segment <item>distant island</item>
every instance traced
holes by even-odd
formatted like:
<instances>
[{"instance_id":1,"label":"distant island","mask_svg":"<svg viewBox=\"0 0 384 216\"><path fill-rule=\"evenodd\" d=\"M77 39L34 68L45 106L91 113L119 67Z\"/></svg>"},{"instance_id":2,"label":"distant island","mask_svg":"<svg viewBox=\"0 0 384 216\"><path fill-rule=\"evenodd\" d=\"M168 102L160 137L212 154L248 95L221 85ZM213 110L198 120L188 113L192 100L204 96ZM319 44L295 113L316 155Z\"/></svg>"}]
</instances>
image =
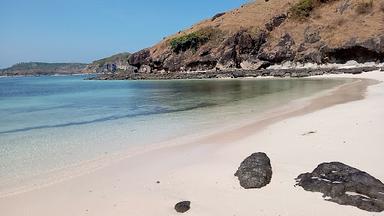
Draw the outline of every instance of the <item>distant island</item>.
<instances>
[{"instance_id":1,"label":"distant island","mask_svg":"<svg viewBox=\"0 0 384 216\"><path fill-rule=\"evenodd\" d=\"M82 63L56 63L34 62L25 62L16 64L8 68L0 69L0 76L14 76L43 75L54 75L58 74L63 75L79 74L90 73L102 73L106 74L121 71L125 71L129 69L128 59L131 54L127 52L124 52L108 57L94 61L90 64Z\"/></svg>"},{"instance_id":2,"label":"distant island","mask_svg":"<svg viewBox=\"0 0 384 216\"><path fill-rule=\"evenodd\" d=\"M26 63L19 63L5 69L0 69L0 76L6 76L29 75L45 75L66 74L73 74L84 73L87 66L87 64L79 63L53 63L33 62L30 62Z\"/></svg>"}]
</instances>

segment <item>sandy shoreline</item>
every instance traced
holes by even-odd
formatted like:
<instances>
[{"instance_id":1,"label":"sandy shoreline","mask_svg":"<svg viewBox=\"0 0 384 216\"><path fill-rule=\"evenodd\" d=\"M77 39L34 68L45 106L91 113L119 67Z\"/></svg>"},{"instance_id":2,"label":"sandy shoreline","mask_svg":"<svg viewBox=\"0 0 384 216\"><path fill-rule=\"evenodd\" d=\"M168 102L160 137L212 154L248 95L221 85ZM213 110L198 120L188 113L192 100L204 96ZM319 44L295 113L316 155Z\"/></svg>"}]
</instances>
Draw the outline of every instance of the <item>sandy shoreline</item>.
<instances>
[{"instance_id":1,"label":"sandy shoreline","mask_svg":"<svg viewBox=\"0 0 384 216\"><path fill-rule=\"evenodd\" d=\"M363 80L357 83L340 87L337 94L326 94L311 100L307 106L275 114L268 118L217 134L213 134L186 144L170 146L153 150L124 159L88 174L32 191L0 198L0 212L6 215L106 215L176 215L172 207L176 202L186 199L192 201L192 210L185 215L362 215L375 215L352 207L342 206L322 200L320 194L306 192L299 188L294 188L294 178L301 173L313 170L319 163L329 161L341 161L366 171L379 179L384 180L384 171L381 166L384 162L381 155L384 150L380 129L384 127L384 111L379 110L384 102L384 83L370 86L365 99L361 93L366 85L373 84L368 80ZM270 156L274 172L271 184L260 190L247 191L242 189L233 175L241 161L250 154L259 151L265 152ZM345 77L374 79L384 81L384 73L373 72L359 75L330 75L326 77ZM317 131L313 135L301 136L308 131Z\"/></svg>"}]
</instances>

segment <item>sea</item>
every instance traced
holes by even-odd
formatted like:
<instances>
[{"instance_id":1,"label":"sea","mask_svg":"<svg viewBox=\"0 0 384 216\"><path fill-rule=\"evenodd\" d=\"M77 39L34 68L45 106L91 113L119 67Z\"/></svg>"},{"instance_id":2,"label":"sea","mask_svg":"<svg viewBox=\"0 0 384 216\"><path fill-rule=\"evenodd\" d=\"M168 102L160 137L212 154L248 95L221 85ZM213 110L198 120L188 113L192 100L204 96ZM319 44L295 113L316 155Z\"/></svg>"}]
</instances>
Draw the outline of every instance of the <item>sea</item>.
<instances>
[{"instance_id":1,"label":"sea","mask_svg":"<svg viewBox=\"0 0 384 216\"><path fill-rule=\"evenodd\" d=\"M318 79L314 78L296 79L291 78L283 79L221 79L199 80L123 81L110 81L86 80L88 75L71 76L6 77L0 78L0 195L16 183L27 183L38 176L43 176L55 171L75 166L85 162L109 155L151 145L184 136L198 135L202 132L229 125L239 120L251 118L272 109L335 87L348 81L341 79Z\"/></svg>"}]
</instances>

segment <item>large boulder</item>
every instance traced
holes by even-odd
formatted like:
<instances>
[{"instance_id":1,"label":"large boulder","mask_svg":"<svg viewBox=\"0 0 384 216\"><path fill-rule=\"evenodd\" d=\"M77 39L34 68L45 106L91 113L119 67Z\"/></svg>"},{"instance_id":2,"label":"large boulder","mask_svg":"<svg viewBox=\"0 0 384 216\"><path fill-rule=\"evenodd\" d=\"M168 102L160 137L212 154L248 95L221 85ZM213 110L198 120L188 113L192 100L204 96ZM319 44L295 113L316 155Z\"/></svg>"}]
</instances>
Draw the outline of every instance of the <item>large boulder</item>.
<instances>
[{"instance_id":1,"label":"large boulder","mask_svg":"<svg viewBox=\"0 0 384 216\"><path fill-rule=\"evenodd\" d=\"M325 198L325 200L337 203L343 205L349 205L371 212L380 212L384 211L384 185L381 181L362 171L339 162L333 162L329 163L322 163L311 173L300 174L296 180L298 185L302 187L307 191L316 192L321 192Z\"/></svg>"},{"instance_id":2,"label":"large boulder","mask_svg":"<svg viewBox=\"0 0 384 216\"><path fill-rule=\"evenodd\" d=\"M261 188L265 186L270 183L272 176L272 169L269 157L265 153L259 152L260 153L255 153L248 157L243 161L235 174L237 176L241 186L246 189Z\"/></svg>"},{"instance_id":3,"label":"large boulder","mask_svg":"<svg viewBox=\"0 0 384 216\"><path fill-rule=\"evenodd\" d=\"M190 208L191 202L189 201L180 201L182 202L178 202L175 206L175 208L174 206L175 210L179 213L183 213L187 212Z\"/></svg>"}]
</instances>

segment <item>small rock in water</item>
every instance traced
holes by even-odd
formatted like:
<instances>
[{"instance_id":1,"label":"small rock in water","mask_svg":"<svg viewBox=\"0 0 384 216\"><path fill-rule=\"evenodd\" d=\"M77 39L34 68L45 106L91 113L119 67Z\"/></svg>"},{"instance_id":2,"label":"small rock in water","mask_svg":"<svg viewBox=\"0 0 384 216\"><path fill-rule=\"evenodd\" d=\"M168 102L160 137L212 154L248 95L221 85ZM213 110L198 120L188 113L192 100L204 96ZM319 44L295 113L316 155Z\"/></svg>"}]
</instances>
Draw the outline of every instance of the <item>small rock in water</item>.
<instances>
[{"instance_id":1,"label":"small rock in water","mask_svg":"<svg viewBox=\"0 0 384 216\"><path fill-rule=\"evenodd\" d=\"M182 201L178 203L177 203L174 208L175 208L175 210L179 213L183 213L187 212L190 208L190 206L191 202L189 201Z\"/></svg>"},{"instance_id":2,"label":"small rock in water","mask_svg":"<svg viewBox=\"0 0 384 216\"><path fill-rule=\"evenodd\" d=\"M263 187L270 183L272 176L272 169L269 157L265 153L259 152L260 153L255 153L250 156L243 161L235 174L238 178L242 187L246 189L259 188Z\"/></svg>"},{"instance_id":3,"label":"small rock in water","mask_svg":"<svg viewBox=\"0 0 384 216\"><path fill-rule=\"evenodd\" d=\"M325 199L342 205L347 205L354 206L363 210L371 212L380 212L384 211L384 185L381 181L362 171L339 162L333 162L329 163L322 163L311 173L300 174L296 180L298 185L302 187L307 191L323 193L323 197L328 197Z\"/></svg>"}]
</instances>

